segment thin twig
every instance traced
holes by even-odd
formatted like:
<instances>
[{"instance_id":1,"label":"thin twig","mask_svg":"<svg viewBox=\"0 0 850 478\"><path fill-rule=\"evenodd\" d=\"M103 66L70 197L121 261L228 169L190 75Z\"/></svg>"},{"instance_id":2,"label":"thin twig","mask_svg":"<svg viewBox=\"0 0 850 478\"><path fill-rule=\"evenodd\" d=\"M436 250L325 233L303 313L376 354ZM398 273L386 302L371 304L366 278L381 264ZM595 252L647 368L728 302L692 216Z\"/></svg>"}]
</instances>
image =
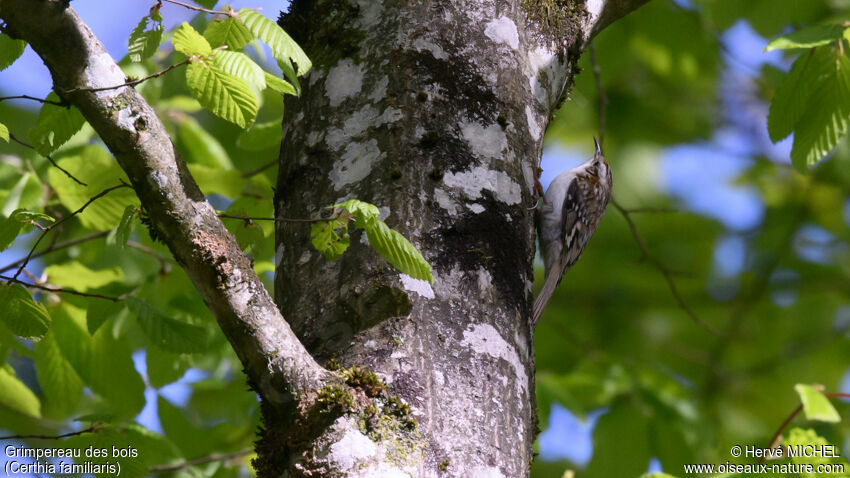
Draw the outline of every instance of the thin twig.
<instances>
[{"instance_id":1,"label":"thin twig","mask_svg":"<svg viewBox=\"0 0 850 478\"><path fill-rule=\"evenodd\" d=\"M19 99L25 99L39 102L45 104L49 104L64 107L70 106L67 103L38 98L27 95L18 95L16 96L10 96L0 97L0 102L8 100Z\"/></svg>"},{"instance_id":2,"label":"thin twig","mask_svg":"<svg viewBox=\"0 0 850 478\"><path fill-rule=\"evenodd\" d=\"M240 451L224 454L213 454L208 456L186 461L181 463L169 465L159 465L151 466L147 469L151 472L164 472L175 471L202 464L219 461L227 461L245 456L254 452L250 449L245 449Z\"/></svg>"},{"instance_id":3,"label":"thin twig","mask_svg":"<svg viewBox=\"0 0 850 478\"><path fill-rule=\"evenodd\" d=\"M93 88L89 87L77 88L62 91L63 95L73 94L79 92L96 92L110 90L125 87L133 87L143 82L163 75L176 68L189 64L192 58L188 58L188 59L170 66L165 69L135 80L128 81L124 83L112 86Z\"/></svg>"},{"instance_id":4,"label":"thin twig","mask_svg":"<svg viewBox=\"0 0 850 478\"><path fill-rule=\"evenodd\" d=\"M211 14L215 14L230 15L230 12L213 10L207 9L189 4L185 3L175 0L159 0L158 4L163 1L185 7L185 8L197 11L199 11Z\"/></svg>"},{"instance_id":5,"label":"thin twig","mask_svg":"<svg viewBox=\"0 0 850 478\"><path fill-rule=\"evenodd\" d=\"M316 223L325 221L329 218L308 219L298 218L285 218L263 217L245 216L233 215L221 213L217 217L225 219L233 219L242 220L246 222L257 221L291 222L298 223Z\"/></svg>"},{"instance_id":6,"label":"thin twig","mask_svg":"<svg viewBox=\"0 0 850 478\"><path fill-rule=\"evenodd\" d=\"M80 435L87 433L96 432L100 426L99 424L92 424L90 427L76 432L72 432L64 434L51 436L47 435L13 435L0 437L0 440L11 440L34 439L38 439L53 440L65 438Z\"/></svg>"},{"instance_id":7,"label":"thin twig","mask_svg":"<svg viewBox=\"0 0 850 478\"><path fill-rule=\"evenodd\" d=\"M82 292L71 289L61 288L55 288L38 284L25 282L15 278L2 275L0 275L0 279L7 281L7 283L16 283L28 288L33 288L49 292L58 293L65 293L78 296L102 299L114 302L119 302L123 300L122 298L103 295L99 294Z\"/></svg>"},{"instance_id":8,"label":"thin twig","mask_svg":"<svg viewBox=\"0 0 850 478\"><path fill-rule=\"evenodd\" d=\"M662 273L671 293L679 306L691 319L694 323L704 328L715 335L722 336L717 330L705 322L690 308L681 295L674 280L672 271L650 254L648 249L630 214L637 212L655 212L659 210L649 208L629 210L620 205L613 197L611 203L622 215L626 221L636 242L641 250L642 258L646 260ZM593 42L589 46L590 59L592 66L597 91L599 115L598 132L600 145L604 143L606 124L606 112L608 100L602 81L601 70L596 57Z\"/></svg>"},{"instance_id":9,"label":"thin twig","mask_svg":"<svg viewBox=\"0 0 850 478\"><path fill-rule=\"evenodd\" d=\"M778 445L782 434L787 427L791 422L803 409L803 405L800 403L782 423L773 436L767 448L771 449ZM827 398L850 398L850 393L828 393L823 395ZM766 457L762 456L758 462L762 463L765 461Z\"/></svg>"},{"instance_id":10,"label":"thin twig","mask_svg":"<svg viewBox=\"0 0 850 478\"><path fill-rule=\"evenodd\" d=\"M169 258L161 254L152 248L131 240L127 240L127 246L131 247L143 253L150 255L154 257L159 261L162 266L167 263L171 260Z\"/></svg>"},{"instance_id":11,"label":"thin twig","mask_svg":"<svg viewBox=\"0 0 850 478\"><path fill-rule=\"evenodd\" d=\"M617 203L613 198L611 203L621 214L627 222L632 234L642 253L642 257L660 271L667 283L671 293L675 299L679 307L691 318L693 322L719 337L723 335L710 325L703 321L687 304L682 297L674 280L672 271L653 256L650 253L634 222L630 216L630 212Z\"/></svg>"},{"instance_id":12,"label":"thin twig","mask_svg":"<svg viewBox=\"0 0 850 478\"><path fill-rule=\"evenodd\" d=\"M16 272L12 277L13 280L16 280L34 254L35 249L44 237L51 231L69 219L80 213L93 202L98 199L119 188L130 187L129 185L121 181L121 184L107 188L91 198L82 206L78 209L50 226L40 234Z\"/></svg>"},{"instance_id":13,"label":"thin twig","mask_svg":"<svg viewBox=\"0 0 850 478\"><path fill-rule=\"evenodd\" d=\"M47 254L92 240L107 236L110 231L101 231L77 238L55 243L49 247L32 255L31 260ZM0 268L0 273L5 272L24 263L24 258L1 267Z\"/></svg>"},{"instance_id":14,"label":"thin twig","mask_svg":"<svg viewBox=\"0 0 850 478\"><path fill-rule=\"evenodd\" d=\"M60 166L58 164L50 155L43 155L53 166L62 172L68 177L77 183L83 186L89 186L75 177L71 173ZM20 145L38 152L38 150L29 144L19 139L11 133L9 133L9 138Z\"/></svg>"},{"instance_id":15,"label":"thin twig","mask_svg":"<svg viewBox=\"0 0 850 478\"><path fill-rule=\"evenodd\" d=\"M278 164L278 160L276 159L268 163L255 170L243 173L242 176L244 178L248 178L257 175Z\"/></svg>"}]
</instances>

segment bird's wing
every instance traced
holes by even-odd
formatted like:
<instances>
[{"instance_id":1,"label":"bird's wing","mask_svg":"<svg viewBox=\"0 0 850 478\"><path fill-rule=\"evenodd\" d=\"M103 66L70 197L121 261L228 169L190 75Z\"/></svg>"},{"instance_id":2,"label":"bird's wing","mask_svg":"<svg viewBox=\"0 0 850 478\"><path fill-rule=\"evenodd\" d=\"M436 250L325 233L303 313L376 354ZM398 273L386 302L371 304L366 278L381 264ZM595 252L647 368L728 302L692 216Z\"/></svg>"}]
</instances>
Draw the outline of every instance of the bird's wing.
<instances>
[{"instance_id":1,"label":"bird's wing","mask_svg":"<svg viewBox=\"0 0 850 478\"><path fill-rule=\"evenodd\" d=\"M580 256L585 244L588 228L586 213L582 208L583 200L583 194L576 177L570 183L563 206L562 236L564 240L559 263L562 269L558 283L568 268L574 264Z\"/></svg>"}]
</instances>

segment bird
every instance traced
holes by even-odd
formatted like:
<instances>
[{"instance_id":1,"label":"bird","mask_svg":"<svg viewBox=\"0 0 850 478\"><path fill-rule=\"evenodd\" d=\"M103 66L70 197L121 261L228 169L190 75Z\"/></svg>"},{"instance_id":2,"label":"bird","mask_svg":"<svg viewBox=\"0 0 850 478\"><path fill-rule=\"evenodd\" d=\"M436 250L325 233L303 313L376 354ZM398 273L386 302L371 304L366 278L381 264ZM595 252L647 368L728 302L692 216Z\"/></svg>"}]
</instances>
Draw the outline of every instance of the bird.
<instances>
[{"instance_id":1,"label":"bird","mask_svg":"<svg viewBox=\"0 0 850 478\"><path fill-rule=\"evenodd\" d=\"M594 136L595 150L594 157L581 165L561 173L551 182L544 196L538 228L538 233L545 270L544 285L534 302L532 314L532 326L536 325L555 289L560 283L566 271L578 261L586 245L597 228L611 197L613 185L611 170L603 155L598 141Z\"/></svg>"}]
</instances>

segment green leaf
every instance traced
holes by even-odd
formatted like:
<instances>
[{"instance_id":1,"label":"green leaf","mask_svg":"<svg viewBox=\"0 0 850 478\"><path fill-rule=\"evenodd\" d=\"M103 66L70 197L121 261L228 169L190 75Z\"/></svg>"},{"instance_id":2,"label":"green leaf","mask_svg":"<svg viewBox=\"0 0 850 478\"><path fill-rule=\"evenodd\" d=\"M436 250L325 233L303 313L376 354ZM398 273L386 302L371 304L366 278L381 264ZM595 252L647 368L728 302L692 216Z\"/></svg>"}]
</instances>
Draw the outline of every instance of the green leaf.
<instances>
[{"instance_id":1,"label":"green leaf","mask_svg":"<svg viewBox=\"0 0 850 478\"><path fill-rule=\"evenodd\" d=\"M56 219L46 214L37 212L22 210L18 209L12 213L11 218L21 223L28 224L41 221L48 223L54 223Z\"/></svg>"},{"instance_id":2,"label":"green leaf","mask_svg":"<svg viewBox=\"0 0 850 478\"><path fill-rule=\"evenodd\" d=\"M36 174L27 172L21 176L10 191L0 211L3 215L11 216L15 210L30 208L34 206L40 201L43 194L43 186Z\"/></svg>"},{"instance_id":3,"label":"green leaf","mask_svg":"<svg viewBox=\"0 0 850 478\"><path fill-rule=\"evenodd\" d=\"M287 94L297 96L297 90L293 85L286 81L276 76L272 75L267 72L264 72L266 85L269 88L281 94Z\"/></svg>"},{"instance_id":4,"label":"green leaf","mask_svg":"<svg viewBox=\"0 0 850 478\"><path fill-rule=\"evenodd\" d=\"M8 143L10 140L9 132L8 128L4 124L0 123L0 139Z\"/></svg>"},{"instance_id":5,"label":"green leaf","mask_svg":"<svg viewBox=\"0 0 850 478\"><path fill-rule=\"evenodd\" d=\"M8 248L14 241L20 233L24 226L24 224L11 217L0 216L0 252ZM18 210L14 212L21 211L22 210Z\"/></svg>"},{"instance_id":6,"label":"green leaf","mask_svg":"<svg viewBox=\"0 0 850 478\"><path fill-rule=\"evenodd\" d=\"M187 81L190 91L200 104L218 116L239 126L245 128L254 122L258 108L258 100L248 83L243 79L226 74L214 66L204 62L196 62L189 65L187 71Z\"/></svg>"},{"instance_id":7,"label":"green leaf","mask_svg":"<svg viewBox=\"0 0 850 478\"><path fill-rule=\"evenodd\" d=\"M248 43L254 39L253 34L249 31L238 17L227 17L223 19L214 19L207 27L204 32L204 36L213 48L224 45L226 45L232 50L237 50L242 48Z\"/></svg>"},{"instance_id":8,"label":"green leaf","mask_svg":"<svg viewBox=\"0 0 850 478\"><path fill-rule=\"evenodd\" d=\"M342 255L349 245L350 241L347 226L347 219L333 218L326 221L317 222L313 224L311 228L311 237L313 246L329 260L335 260Z\"/></svg>"},{"instance_id":9,"label":"green leaf","mask_svg":"<svg viewBox=\"0 0 850 478\"><path fill-rule=\"evenodd\" d=\"M162 18L157 11L150 16L143 17L131 33L128 42L128 54L131 61L135 62L139 62L153 55L156 51L161 43L163 30Z\"/></svg>"},{"instance_id":10,"label":"green leaf","mask_svg":"<svg viewBox=\"0 0 850 478\"><path fill-rule=\"evenodd\" d=\"M113 245L117 245L124 247L133 231L134 225L134 221L138 208L134 205L128 205L125 209L121 219L118 225L107 237L107 244Z\"/></svg>"},{"instance_id":11,"label":"green leaf","mask_svg":"<svg viewBox=\"0 0 850 478\"><path fill-rule=\"evenodd\" d=\"M356 226L363 229L367 228L370 221L379 219L379 211L377 207L371 204L355 199L351 199L342 203L335 204L330 208L338 209L342 209L354 216Z\"/></svg>"},{"instance_id":12,"label":"green leaf","mask_svg":"<svg viewBox=\"0 0 850 478\"><path fill-rule=\"evenodd\" d=\"M58 159L58 164L71 171L88 186L82 187L55 168L49 168L48 173L49 183L56 192L62 205L70 211L77 210L94 196L108 188L118 185L120 180L127 181L126 176L109 154L98 146L89 146L80 150L77 154ZM120 221L127 206L140 204L132 188L118 188L89 204L84 211L76 216L86 228L102 231L111 230Z\"/></svg>"},{"instance_id":13,"label":"green leaf","mask_svg":"<svg viewBox=\"0 0 850 478\"><path fill-rule=\"evenodd\" d=\"M771 140L776 143L791 134L795 126L802 117L809 103L809 98L814 91L815 84L829 65L823 51L815 51L801 55L796 61L790 71L783 79L776 91L768 112L768 129Z\"/></svg>"},{"instance_id":14,"label":"green leaf","mask_svg":"<svg viewBox=\"0 0 850 478\"><path fill-rule=\"evenodd\" d=\"M41 108L36 123L29 132L28 137L33 147L42 155L48 155L65 143L82 128L85 120L81 113L73 106L66 107L45 103ZM55 102L61 101L56 92L51 92L46 99Z\"/></svg>"},{"instance_id":15,"label":"green leaf","mask_svg":"<svg viewBox=\"0 0 850 478\"><path fill-rule=\"evenodd\" d=\"M258 38L267 44L271 49L273 55L278 61L291 60L298 64L298 75L303 75L310 70L312 65L308 57L292 38L281 28L276 23L254 10L245 8L239 10L239 16L242 20L247 28Z\"/></svg>"},{"instance_id":16,"label":"green leaf","mask_svg":"<svg viewBox=\"0 0 850 478\"><path fill-rule=\"evenodd\" d=\"M179 28L173 33L172 42L176 50L190 57L198 54L202 57L206 57L210 55L212 49L208 41L191 26L187 22L183 22Z\"/></svg>"},{"instance_id":17,"label":"green leaf","mask_svg":"<svg viewBox=\"0 0 850 478\"><path fill-rule=\"evenodd\" d=\"M425 280L432 283L434 282L431 269L429 264L415 246L406 239L403 235L387 226L383 221L374 218L369 220L365 228L370 245L388 262L404 273L415 279Z\"/></svg>"},{"instance_id":18,"label":"green leaf","mask_svg":"<svg viewBox=\"0 0 850 478\"><path fill-rule=\"evenodd\" d=\"M628 403L620 402L612 406L611 410L603 415L599 420L593 432L594 454L583 475L588 478L631 477L639 476L647 470L651 454L648 429L649 421L641 408ZM629 445L621 448L612 445L621 442L628 439Z\"/></svg>"},{"instance_id":19,"label":"green leaf","mask_svg":"<svg viewBox=\"0 0 850 478\"><path fill-rule=\"evenodd\" d=\"M105 398L119 415L130 417L137 415L142 409L145 403L144 391L145 387L143 382L135 368L131 357L132 351L126 341L114 338L111 327L100 327L91 339L88 360L89 367L87 376L81 376L89 385L93 391Z\"/></svg>"},{"instance_id":20,"label":"green leaf","mask_svg":"<svg viewBox=\"0 0 850 478\"><path fill-rule=\"evenodd\" d=\"M92 299L86 311L86 321L87 329L90 334L95 334L102 324L109 320L117 317L124 309L124 304L121 302L116 302L98 299Z\"/></svg>"},{"instance_id":21,"label":"green leaf","mask_svg":"<svg viewBox=\"0 0 850 478\"><path fill-rule=\"evenodd\" d=\"M841 420L840 416L829 400L818 390L811 385L801 384L796 384L795 389L800 397L804 413L807 419L832 423L837 423Z\"/></svg>"},{"instance_id":22,"label":"green leaf","mask_svg":"<svg viewBox=\"0 0 850 478\"><path fill-rule=\"evenodd\" d=\"M152 343L164 350L177 353L192 353L205 351L207 342L207 334L204 328L184 322L176 320L166 316L145 301L130 296L126 301L127 308L137 317L140 326Z\"/></svg>"},{"instance_id":23,"label":"green leaf","mask_svg":"<svg viewBox=\"0 0 850 478\"><path fill-rule=\"evenodd\" d=\"M850 121L850 59L843 55L836 58L830 54L829 49L822 49L827 51L826 59L820 54L816 54L815 59L824 63L825 71L806 87L812 89L802 116L795 126L794 142L791 153L792 162L798 170L803 171L830 153L847 132Z\"/></svg>"},{"instance_id":24,"label":"green leaf","mask_svg":"<svg viewBox=\"0 0 850 478\"><path fill-rule=\"evenodd\" d=\"M45 407L51 410L52 414L63 417L74 409L82 393L83 386L82 381L62 352L54 335L56 331L51 331L34 345L34 361L38 378L45 400Z\"/></svg>"},{"instance_id":25,"label":"green leaf","mask_svg":"<svg viewBox=\"0 0 850 478\"><path fill-rule=\"evenodd\" d=\"M189 170L204 194L218 194L235 199L242 191L247 181L238 170L224 170L217 168L213 168L197 164L188 164Z\"/></svg>"},{"instance_id":26,"label":"green leaf","mask_svg":"<svg viewBox=\"0 0 850 478\"><path fill-rule=\"evenodd\" d=\"M26 41L13 39L5 34L0 34L0 71L4 70L14 63L23 53L27 45Z\"/></svg>"},{"instance_id":27,"label":"green leaf","mask_svg":"<svg viewBox=\"0 0 850 478\"><path fill-rule=\"evenodd\" d=\"M22 382L15 375L10 366L0 367L0 390L4 391L0 395L0 404L20 413L34 417L41 417L41 404L37 396Z\"/></svg>"},{"instance_id":28,"label":"green leaf","mask_svg":"<svg viewBox=\"0 0 850 478\"><path fill-rule=\"evenodd\" d=\"M184 116L178 122L178 143L182 155L189 164L194 163L213 168L232 170L234 166L227 152L216 137L212 135L193 118L189 116Z\"/></svg>"},{"instance_id":29,"label":"green leaf","mask_svg":"<svg viewBox=\"0 0 850 478\"><path fill-rule=\"evenodd\" d=\"M777 49L812 48L828 44L836 40L841 39L846 29L845 27L838 25L819 25L802 29L789 34L781 36L773 40L765 47L764 51L766 52Z\"/></svg>"},{"instance_id":30,"label":"green leaf","mask_svg":"<svg viewBox=\"0 0 850 478\"><path fill-rule=\"evenodd\" d=\"M185 373L191 365L191 361L189 356L184 354L179 354L163 351L157 347L148 347L146 351L147 374L149 382L154 388L159 388L179 380Z\"/></svg>"},{"instance_id":31,"label":"green leaf","mask_svg":"<svg viewBox=\"0 0 850 478\"><path fill-rule=\"evenodd\" d=\"M271 121L264 123L259 123L254 125L249 129L241 133L238 137L236 143L238 147L247 151L258 152L274 147L279 147L282 139L282 127L280 121Z\"/></svg>"},{"instance_id":32,"label":"green leaf","mask_svg":"<svg viewBox=\"0 0 850 478\"><path fill-rule=\"evenodd\" d=\"M14 335L25 338L38 338L44 336L48 329L52 319L43 305L34 301L31 295L24 286L17 284L0 284L0 318Z\"/></svg>"},{"instance_id":33,"label":"green leaf","mask_svg":"<svg viewBox=\"0 0 850 478\"><path fill-rule=\"evenodd\" d=\"M278 59L277 61L286 78L294 87L296 91L296 96L300 95L301 89L300 83L298 79L298 75L295 70L290 60L288 58L284 59Z\"/></svg>"},{"instance_id":34,"label":"green leaf","mask_svg":"<svg viewBox=\"0 0 850 478\"><path fill-rule=\"evenodd\" d=\"M44 269L44 274L46 274L50 283L84 292L99 288L115 282L121 282L125 278L122 269L115 267L109 269L93 270L78 262L72 261L59 264L51 265Z\"/></svg>"},{"instance_id":35,"label":"green leaf","mask_svg":"<svg viewBox=\"0 0 850 478\"><path fill-rule=\"evenodd\" d=\"M213 61L213 65L226 74L240 78L262 90L266 88L265 78L263 69L258 65L244 53L223 50L216 52Z\"/></svg>"},{"instance_id":36,"label":"green leaf","mask_svg":"<svg viewBox=\"0 0 850 478\"><path fill-rule=\"evenodd\" d=\"M196 3L208 9L212 9L218 2L218 0L192 0Z\"/></svg>"}]
</instances>

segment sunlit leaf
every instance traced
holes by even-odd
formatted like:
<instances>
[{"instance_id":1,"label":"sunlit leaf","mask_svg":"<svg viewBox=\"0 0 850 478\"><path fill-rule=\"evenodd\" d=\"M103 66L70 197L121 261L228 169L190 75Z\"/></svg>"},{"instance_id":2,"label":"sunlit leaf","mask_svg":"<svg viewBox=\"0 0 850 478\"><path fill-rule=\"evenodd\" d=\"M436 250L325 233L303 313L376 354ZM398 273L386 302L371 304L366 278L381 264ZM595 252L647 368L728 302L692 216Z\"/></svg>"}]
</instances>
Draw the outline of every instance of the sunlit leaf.
<instances>
[{"instance_id":1,"label":"sunlit leaf","mask_svg":"<svg viewBox=\"0 0 850 478\"><path fill-rule=\"evenodd\" d=\"M294 61L298 66L298 75L303 75L310 69L312 65L308 57L292 38L278 25L274 22L256 11L248 8L239 9L239 16L250 31L269 46L274 57L279 60L285 59Z\"/></svg>"},{"instance_id":2,"label":"sunlit leaf","mask_svg":"<svg viewBox=\"0 0 850 478\"><path fill-rule=\"evenodd\" d=\"M40 338L47 332L51 322L51 318L43 304L35 302L29 291L21 285L0 283L0 318L14 335L25 338Z\"/></svg>"},{"instance_id":3,"label":"sunlit leaf","mask_svg":"<svg viewBox=\"0 0 850 478\"><path fill-rule=\"evenodd\" d=\"M233 198L239 195L244 187L247 180L242 175L238 170L226 170L218 168L213 168L198 164L189 164L188 166L190 171L204 194L219 194L228 197Z\"/></svg>"},{"instance_id":4,"label":"sunlit leaf","mask_svg":"<svg viewBox=\"0 0 850 478\"><path fill-rule=\"evenodd\" d=\"M124 247L132 234L134 225L134 221L138 208L134 205L128 205L125 209L120 221L116 227L107 237L107 243L111 245L117 245Z\"/></svg>"},{"instance_id":5,"label":"sunlit leaf","mask_svg":"<svg viewBox=\"0 0 850 478\"><path fill-rule=\"evenodd\" d=\"M342 255L349 245L350 239L347 228L347 220L333 219L329 219L331 220L314 223L311 228L311 238L313 246L329 260L335 260Z\"/></svg>"},{"instance_id":6,"label":"sunlit leaf","mask_svg":"<svg viewBox=\"0 0 850 478\"><path fill-rule=\"evenodd\" d=\"M834 423L840 422L841 418L837 411L828 399L818 390L811 385L803 384L798 384L794 386L800 398L803 408L804 413L807 419L825 422Z\"/></svg>"},{"instance_id":7,"label":"sunlit leaf","mask_svg":"<svg viewBox=\"0 0 850 478\"><path fill-rule=\"evenodd\" d=\"M61 172L54 168L48 170L49 183L58 195L60 202L70 211L76 211L94 196L111 187L118 185L122 180L127 181L126 176L113 158L100 147L90 146L82 149L76 154L58 159L58 163L88 185L84 187L73 181ZM85 227L96 230L105 231L114 228L120 221L127 206L140 204L132 188L120 188L112 191L88 205L84 211L76 216Z\"/></svg>"},{"instance_id":8,"label":"sunlit leaf","mask_svg":"<svg viewBox=\"0 0 850 478\"><path fill-rule=\"evenodd\" d=\"M264 72L266 84L267 87L281 94L297 95L297 91L295 87L291 84L277 77L266 72Z\"/></svg>"},{"instance_id":9,"label":"sunlit leaf","mask_svg":"<svg viewBox=\"0 0 850 478\"><path fill-rule=\"evenodd\" d=\"M172 42L176 50L188 56L199 55L206 58L211 52L211 47L207 40L190 25L186 22L183 22L174 33L172 38Z\"/></svg>"},{"instance_id":10,"label":"sunlit leaf","mask_svg":"<svg viewBox=\"0 0 850 478\"><path fill-rule=\"evenodd\" d=\"M37 396L22 382L16 377L13 370L8 366L0 366L0 390L4 391L0 395L0 404L9 408L17 412L36 417L41 417L41 404Z\"/></svg>"},{"instance_id":11,"label":"sunlit leaf","mask_svg":"<svg viewBox=\"0 0 850 478\"><path fill-rule=\"evenodd\" d=\"M131 33L128 42L128 54L131 61L138 62L151 56L155 53L161 42L163 30L162 19L161 15L157 11L148 16L143 17Z\"/></svg>"},{"instance_id":12,"label":"sunlit leaf","mask_svg":"<svg viewBox=\"0 0 850 478\"><path fill-rule=\"evenodd\" d=\"M200 104L215 114L244 128L254 122L258 108L258 100L248 83L243 79L226 74L214 66L205 62L195 62L188 65L187 76L187 83L193 95Z\"/></svg>"},{"instance_id":13,"label":"sunlit leaf","mask_svg":"<svg viewBox=\"0 0 850 478\"><path fill-rule=\"evenodd\" d=\"M59 106L45 102L41 108L36 123L29 132L28 136L31 144L41 155L48 155L65 143L83 127L85 119L75 106ZM61 100L55 92L51 92L46 99L53 102L60 102Z\"/></svg>"},{"instance_id":14,"label":"sunlit leaf","mask_svg":"<svg viewBox=\"0 0 850 478\"><path fill-rule=\"evenodd\" d=\"M404 273L413 278L434 282L430 266L416 247L397 231L390 228L382 221L375 218L368 222L365 228L370 246L374 249L388 262Z\"/></svg>"},{"instance_id":15,"label":"sunlit leaf","mask_svg":"<svg viewBox=\"0 0 850 478\"><path fill-rule=\"evenodd\" d=\"M812 90L803 114L795 126L794 144L791 153L792 162L797 169L802 171L811 166L830 153L847 132L850 121L850 58L844 55L837 57L827 54L828 59L818 52L814 59L824 63L822 73L805 87Z\"/></svg>"},{"instance_id":16,"label":"sunlit leaf","mask_svg":"<svg viewBox=\"0 0 850 478\"><path fill-rule=\"evenodd\" d=\"M228 17L215 19L208 25L204 32L204 36L213 48L223 45L227 45L232 50L237 50L242 48L254 38L253 34L249 31L238 17Z\"/></svg>"},{"instance_id":17,"label":"sunlit leaf","mask_svg":"<svg viewBox=\"0 0 850 478\"><path fill-rule=\"evenodd\" d=\"M820 25L802 29L786 35L781 36L771 41L765 48L765 52L777 49L811 48L828 44L842 38L846 27L837 25Z\"/></svg>"},{"instance_id":18,"label":"sunlit leaf","mask_svg":"<svg viewBox=\"0 0 850 478\"><path fill-rule=\"evenodd\" d=\"M0 139L8 143L10 140L9 131L5 124L0 123Z\"/></svg>"},{"instance_id":19,"label":"sunlit leaf","mask_svg":"<svg viewBox=\"0 0 850 478\"><path fill-rule=\"evenodd\" d=\"M215 67L226 74L240 78L262 90L266 87L264 72L260 66L255 63L252 59L243 53L224 50L216 52L213 63Z\"/></svg>"},{"instance_id":20,"label":"sunlit leaf","mask_svg":"<svg viewBox=\"0 0 850 478\"><path fill-rule=\"evenodd\" d=\"M178 145L185 160L189 163L194 163L213 168L232 170L234 166L227 152L215 136L211 134L192 117L187 116L182 118L177 122L178 128Z\"/></svg>"},{"instance_id":21,"label":"sunlit leaf","mask_svg":"<svg viewBox=\"0 0 850 478\"><path fill-rule=\"evenodd\" d=\"M83 292L102 287L114 282L121 282L124 278L124 274L122 270L116 267L108 269L93 270L81 263L76 261L65 262L65 263L49 265L43 272L47 275L49 283Z\"/></svg>"}]
</instances>

